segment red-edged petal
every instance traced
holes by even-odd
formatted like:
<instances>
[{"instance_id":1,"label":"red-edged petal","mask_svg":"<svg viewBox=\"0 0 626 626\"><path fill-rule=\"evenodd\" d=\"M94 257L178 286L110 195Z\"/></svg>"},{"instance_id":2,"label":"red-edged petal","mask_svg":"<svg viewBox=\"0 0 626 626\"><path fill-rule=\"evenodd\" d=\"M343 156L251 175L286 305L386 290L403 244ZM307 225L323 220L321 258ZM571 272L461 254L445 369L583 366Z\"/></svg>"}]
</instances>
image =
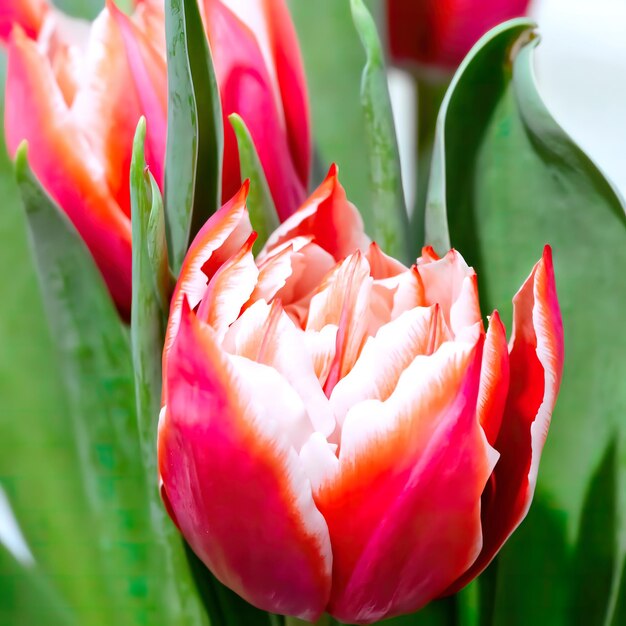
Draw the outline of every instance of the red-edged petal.
<instances>
[{"instance_id":1,"label":"red-edged petal","mask_svg":"<svg viewBox=\"0 0 626 626\"><path fill-rule=\"evenodd\" d=\"M490 318L489 326L486 337L481 368L481 375L477 409L479 420L491 445L495 444L500 428L508 392L510 375L509 368L509 358L506 331L497 311L494 311Z\"/></svg>"},{"instance_id":2,"label":"red-edged petal","mask_svg":"<svg viewBox=\"0 0 626 626\"><path fill-rule=\"evenodd\" d=\"M197 312L198 318L209 324L215 330L218 340L222 340L229 327L238 317L244 304L248 301L255 287L259 273L252 252L252 247L256 238L256 233L252 233L239 252L221 266L210 280Z\"/></svg>"},{"instance_id":3,"label":"red-edged petal","mask_svg":"<svg viewBox=\"0 0 626 626\"><path fill-rule=\"evenodd\" d=\"M163 188L164 164L167 127L167 72L165 59L153 45L148 35L115 6L113 0L107 0L107 7L119 28L126 52L127 60L141 108L142 113L146 118L147 124L146 147L146 161L159 185Z\"/></svg>"},{"instance_id":4,"label":"red-edged petal","mask_svg":"<svg viewBox=\"0 0 626 626\"><path fill-rule=\"evenodd\" d=\"M364 400L386 400L393 392L401 375L418 355L431 354L438 346L436 339L439 314L438 307L418 307L406 312L394 321L381 327L375 337L368 338L359 357L351 371L337 383L330 397L331 404L338 422L342 424L350 408Z\"/></svg>"},{"instance_id":5,"label":"red-edged petal","mask_svg":"<svg viewBox=\"0 0 626 626\"><path fill-rule=\"evenodd\" d=\"M38 51L35 43L18 28L13 33L9 46L5 124L7 143L10 153L14 154L21 141L25 139L29 142L29 158L32 168L44 187L67 213L91 251L122 314L129 315L131 296L131 233L130 222L111 195L101 166L69 112L47 61Z\"/></svg>"},{"instance_id":6,"label":"red-edged petal","mask_svg":"<svg viewBox=\"0 0 626 626\"><path fill-rule=\"evenodd\" d=\"M137 124L143 112L125 52L124 41L119 26L109 11L105 8L93 23L84 61L83 73L85 80L80 86L71 107L72 115L88 140L94 153L104 168L108 184L115 198L126 214L130 216L130 197L129 174L133 140Z\"/></svg>"},{"instance_id":7,"label":"red-edged petal","mask_svg":"<svg viewBox=\"0 0 626 626\"><path fill-rule=\"evenodd\" d=\"M372 280L369 274L369 266L363 255L358 250L330 273L310 302L306 330L321 331L326 325L338 326L334 359L324 386L325 394L329 396L337 382L349 372L357 359L365 339L369 324L369 310Z\"/></svg>"},{"instance_id":8,"label":"red-edged petal","mask_svg":"<svg viewBox=\"0 0 626 626\"><path fill-rule=\"evenodd\" d=\"M428 305L439 304L452 332L457 335L465 328L471 327L482 320L479 303L476 274L473 269L468 267L461 255L455 250L450 250L443 258L424 261L424 257L418 261L416 268L423 282L425 300Z\"/></svg>"},{"instance_id":9,"label":"red-edged petal","mask_svg":"<svg viewBox=\"0 0 626 626\"><path fill-rule=\"evenodd\" d=\"M7 44L12 28L17 25L21 27L28 37L35 39L36 38L43 23L46 14L49 9L48 3L43 0L0 0L0 39Z\"/></svg>"},{"instance_id":10,"label":"red-edged petal","mask_svg":"<svg viewBox=\"0 0 626 626\"><path fill-rule=\"evenodd\" d=\"M475 413L479 379L482 337L477 326L473 342L447 342L433 356L418 356L402 375L393 393L386 402L368 400L355 405L348 414L343 429L338 467L314 487L315 499L329 526L333 553L333 586L328 611L340 620L352 623L370 623L396 614L415 611L435 597L474 561L481 549L480 497L498 455L487 444Z\"/></svg>"},{"instance_id":11,"label":"red-edged petal","mask_svg":"<svg viewBox=\"0 0 626 626\"><path fill-rule=\"evenodd\" d=\"M312 241L332 255L338 262L359 249L366 253L370 242L364 232L362 219L356 207L347 200L345 191L338 179L338 167L334 163L330 168L325 180L298 210L295 214L278 227L270 237L260 257L289 240L298 236L313 237Z\"/></svg>"},{"instance_id":12,"label":"red-edged petal","mask_svg":"<svg viewBox=\"0 0 626 626\"><path fill-rule=\"evenodd\" d=\"M470 570L449 589L453 593L476 576L486 567L509 536L522 521L529 509L535 488L540 457L547 434L560 383L563 363L563 327L557 298L550 247L545 247L542 259L535 266L531 274L514 298L514 319L510 353L510 386L501 426L495 445L502 456L494 471L494 478L483 499L483 525L484 545L481 554Z\"/></svg>"},{"instance_id":13,"label":"red-edged petal","mask_svg":"<svg viewBox=\"0 0 626 626\"><path fill-rule=\"evenodd\" d=\"M276 394L271 406L257 402L249 380L238 372L236 362L219 347L211 329L196 319L187 305L182 313L180 331L172 348L165 377L168 402L159 430L158 450L159 468L165 496L179 528L195 552L222 582L259 608L277 613L294 615L313 621L323 612L329 595L331 556L327 526L312 498L311 487L296 452L286 438L273 414L287 420L294 409L284 400L285 394Z\"/></svg>"},{"instance_id":14,"label":"red-edged petal","mask_svg":"<svg viewBox=\"0 0 626 626\"><path fill-rule=\"evenodd\" d=\"M220 0L204 0L205 22L220 90L224 118L225 136L223 180L223 198L229 197L240 184L239 158L235 134L228 120L229 114L236 113L243 118L251 134L267 179L279 216L283 220L293 213L305 198L306 190L299 177L291 157L281 105L266 63L254 33Z\"/></svg>"},{"instance_id":15,"label":"red-edged petal","mask_svg":"<svg viewBox=\"0 0 626 626\"><path fill-rule=\"evenodd\" d=\"M315 372L312 360L307 352L304 335L301 331L286 314L277 299L270 305L260 299L243 313L240 318L231 325L224 341L224 346L229 352L245 357L273 368L280 373L301 398L313 428L325 436L330 435L336 426L328 400L324 394Z\"/></svg>"},{"instance_id":16,"label":"red-edged petal","mask_svg":"<svg viewBox=\"0 0 626 626\"><path fill-rule=\"evenodd\" d=\"M184 259L171 302L163 356L164 362L164 371L167 354L178 331L183 302L186 299L194 309L201 301L209 281L222 265L242 248L252 231L245 203L249 186L246 181L235 196L212 216L200 230L194 239Z\"/></svg>"},{"instance_id":17,"label":"red-edged petal","mask_svg":"<svg viewBox=\"0 0 626 626\"><path fill-rule=\"evenodd\" d=\"M454 69L463 59L475 42L491 28L502 22L525 14L530 0L424 0L411 2L406 0L386 0L390 51L394 61L402 63L414 63L434 66L447 69Z\"/></svg>"},{"instance_id":18,"label":"red-edged petal","mask_svg":"<svg viewBox=\"0 0 626 626\"><path fill-rule=\"evenodd\" d=\"M305 190L308 186L311 166L311 136L308 97L303 63L296 33L284 0L262 0L269 34L283 106L289 144L293 161Z\"/></svg>"}]
</instances>

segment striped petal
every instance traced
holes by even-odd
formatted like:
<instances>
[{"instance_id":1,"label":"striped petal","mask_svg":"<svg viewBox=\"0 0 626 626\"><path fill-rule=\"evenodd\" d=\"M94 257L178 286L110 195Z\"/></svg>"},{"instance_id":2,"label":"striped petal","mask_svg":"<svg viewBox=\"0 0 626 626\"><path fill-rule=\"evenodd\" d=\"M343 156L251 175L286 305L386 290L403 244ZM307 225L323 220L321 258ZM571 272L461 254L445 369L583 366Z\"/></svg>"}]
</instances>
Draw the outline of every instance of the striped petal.
<instances>
[{"instance_id":1,"label":"striped petal","mask_svg":"<svg viewBox=\"0 0 626 626\"><path fill-rule=\"evenodd\" d=\"M291 405L284 388L265 403L258 402L259 382L252 383L234 357L230 358L219 346L211 329L197 320L186 304L165 376L168 402L159 430L158 453L164 496L178 526L196 553L221 581L257 607L277 613L294 615L313 621L323 612L330 590L331 553L327 525L313 502L311 487L298 456L280 426L287 419L298 419L298 408Z\"/></svg>"},{"instance_id":2,"label":"striped petal","mask_svg":"<svg viewBox=\"0 0 626 626\"><path fill-rule=\"evenodd\" d=\"M437 329L441 326L440 316L438 306L415 308L405 313L395 320L381 327L375 337L368 338L359 357L352 370L337 383L330 397L331 404L336 418L341 425L351 407L365 400L386 400L394 391L401 375L418 355L432 354L439 346Z\"/></svg>"},{"instance_id":3,"label":"striped petal","mask_svg":"<svg viewBox=\"0 0 626 626\"><path fill-rule=\"evenodd\" d=\"M104 171L70 112L58 87L47 59L38 51L36 44L19 29L15 29L10 41L6 92L5 129L9 153L14 154L21 141L25 139L29 142L29 157L32 168L42 184L68 215L92 253L122 314L128 317L131 298L131 235L130 222L111 194Z\"/></svg>"},{"instance_id":4,"label":"striped petal","mask_svg":"<svg viewBox=\"0 0 626 626\"><path fill-rule=\"evenodd\" d=\"M245 183L234 197L214 214L200 230L194 239L185 257L171 301L170 313L166 335L164 353L164 371L167 354L175 338L178 331L183 303L185 298L193 309L200 303L205 293L209 281L224 263L239 251L251 234L252 230L245 204L248 192L248 183Z\"/></svg>"},{"instance_id":5,"label":"striped petal","mask_svg":"<svg viewBox=\"0 0 626 626\"><path fill-rule=\"evenodd\" d=\"M108 185L117 201L126 214L130 216L130 197L129 176L132 145L137 123L142 114L142 110L124 49L124 41L118 25L109 11L105 8L93 22L82 69L83 81L79 87L71 107L72 116L87 138L94 153L104 168Z\"/></svg>"},{"instance_id":6,"label":"striped petal","mask_svg":"<svg viewBox=\"0 0 626 626\"><path fill-rule=\"evenodd\" d=\"M394 391L386 401L368 400L355 405L348 413L343 430L338 464L314 487L315 499L329 526L333 553L333 588L328 611L342 621L370 623L396 614L415 611L438 595L475 560L481 549L480 497L498 456L487 443L475 414L479 377L482 340L477 326L473 342L447 342L431 356L418 356L402 374Z\"/></svg>"},{"instance_id":7,"label":"striped petal","mask_svg":"<svg viewBox=\"0 0 626 626\"><path fill-rule=\"evenodd\" d=\"M338 168L334 163L330 168L325 180L293 216L283 222L269 238L260 257L289 240L299 236L312 237L312 241L329 253L339 262L358 249L366 253L370 242L364 232L363 223L358 210L347 199L345 191L338 180Z\"/></svg>"},{"instance_id":8,"label":"striped petal","mask_svg":"<svg viewBox=\"0 0 626 626\"><path fill-rule=\"evenodd\" d=\"M325 393L329 396L337 382L350 371L357 359L366 337L370 316L369 309L372 281L369 272L369 266L363 255L358 250L330 273L318 291L311 299L306 326L306 330L320 331L328 325L337 326L335 354L324 388Z\"/></svg>"},{"instance_id":9,"label":"striped petal","mask_svg":"<svg viewBox=\"0 0 626 626\"><path fill-rule=\"evenodd\" d=\"M510 387L500 429L494 445L502 456L495 470L493 479L484 497L483 520L484 546L479 557L470 570L451 587L450 591L455 591L479 574L489 563L506 540L527 514L534 492L540 458L560 384L563 362L563 328L556 292L550 247L546 247L542 257L514 299L514 319L510 353Z\"/></svg>"},{"instance_id":10,"label":"striped petal","mask_svg":"<svg viewBox=\"0 0 626 626\"><path fill-rule=\"evenodd\" d=\"M148 32L142 31L134 22L118 9L112 0L107 0L106 6L118 26L124 45L128 65L142 113L146 117L147 125L146 148L146 160L157 182L163 189L165 148L167 129L167 72L165 58L152 43Z\"/></svg>"},{"instance_id":11,"label":"striped petal","mask_svg":"<svg viewBox=\"0 0 626 626\"><path fill-rule=\"evenodd\" d=\"M450 329L455 335L461 332L465 328L470 327L482 320L479 302L476 275L473 269L468 267L461 255L455 250L450 250L443 258L430 260L430 257L423 257L418 261L417 270L422 280L425 300L428 305L439 304Z\"/></svg>"}]
</instances>

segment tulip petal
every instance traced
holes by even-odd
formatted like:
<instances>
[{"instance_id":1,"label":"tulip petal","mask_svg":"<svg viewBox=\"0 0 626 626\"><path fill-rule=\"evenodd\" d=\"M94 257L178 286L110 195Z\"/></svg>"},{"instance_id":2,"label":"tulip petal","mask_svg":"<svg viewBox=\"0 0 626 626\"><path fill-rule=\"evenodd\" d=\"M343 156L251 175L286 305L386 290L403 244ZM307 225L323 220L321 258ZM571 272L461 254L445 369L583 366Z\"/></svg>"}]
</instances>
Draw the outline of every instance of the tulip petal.
<instances>
[{"instance_id":1,"label":"tulip petal","mask_svg":"<svg viewBox=\"0 0 626 626\"><path fill-rule=\"evenodd\" d=\"M529 0L425 0L418 2L408 2L404 0L387 0L386 5L391 57L397 62L425 64L452 70L460 63L476 41L491 28L511 18L523 16L529 4Z\"/></svg>"},{"instance_id":2,"label":"tulip petal","mask_svg":"<svg viewBox=\"0 0 626 626\"><path fill-rule=\"evenodd\" d=\"M393 393L401 375L417 356L433 353L438 346L436 342L437 326L439 315L438 306L415 308L405 313L395 320L381 327L375 337L368 338L359 357L351 371L336 384L330 397L330 401L337 421L342 425L350 408L362 401L368 399L384 401Z\"/></svg>"},{"instance_id":3,"label":"tulip petal","mask_svg":"<svg viewBox=\"0 0 626 626\"><path fill-rule=\"evenodd\" d=\"M108 10L104 9L93 22L84 61L83 72L85 79L79 87L71 107L72 115L87 138L99 162L103 164L109 186L118 203L126 214L130 216L130 199L129 176L132 147L136 126L142 114L142 110L124 49L124 41L118 25Z\"/></svg>"},{"instance_id":4,"label":"tulip petal","mask_svg":"<svg viewBox=\"0 0 626 626\"><path fill-rule=\"evenodd\" d=\"M453 593L480 573L489 563L506 540L527 514L534 493L540 457L547 433L560 384L563 362L563 328L556 292L550 247L545 247L542 259L535 266L531 274L514 298L514 320L510 351L510 386L501 426L495 445L501 456L494 473L494 479L483 499L483 524L484 548L471 569L448 590Z\"/></svg>"},{"instance_id":5,"label":"tulip petal","mask_svg":"<svg viewBox=\"0 0 626 626\"><path fill-rule=\"evenodd\" d=\"M306 191L295 169L290 153L281 103L255 35L236 14L220 0L204 0L205 22L221 96L224 121L224 164L223 197L228 198L240 184L239 162L236 136L228 120L229 115L236 113L243 119L252 136L281 221L291 215L304 199Z\"/></svg>"},{"instance_id":6,"label":"tulip petal","mask_svg":"<svg viewBox=\"0 0 626 626\"><path fill-rule=\"evenodd\" d=\"M14 154L21 141L25 139L30 143L29 157L31 166L41 183L68 215L92 253L122 314L129 315L131 287L131 235L130 222L111 195L101 166L69 112L46 59L41 55L36 46L20 29L15 28L9 46L5 124L7 143L10 153Z\"/></svg>"},{"instance_id":7,"label":"tulip petal","mask_svg":"<svg viewBox=\"0 0 626 626\"><path fill-rule=\"evenodd\" d=\"M117 7L112 0L107 0L106 6L118 26L126 52L127 60L141 108L141 112L146 118L147 124L146 147L146 161L161 189L163 189L165 149L167 129L167 72L165 58L152 44L147 35Z\"/></svg>"},{"instance_id":8,"label":"tulip petal","mask_svg":"<svg viewBox=\"0 0 626 626\"><path fill-rule=\"evenodd\" d=\"M298 393L304 404L312 426L316 431L326 436L330 435L336 426L329 403L322 390L306 347L303 333L284 312L277 300L271 306L261 299L245 311L237 321L232 324L224 341L224 347L230 352L271 367L278 371L294 390Z\"/></svg>"},{"instance_id":9,"label":"tulip petal","mask_svg":"<svg viewBox=\"0 0 626 626\"><path fill-rule=\"evenodd\" d=\"M252 230L245 205L248 189L247 182L232 199L222 207L208 220L195 237L184 260L172 298L164 351L164 372L165 370L165 359L178 331L183 302L186 299L194 309L201 301L209 281L221 266L241 249L246 240L250 237Z\"/></svg>"},{"instance_id":10,"label":"tulip petal","mask_svg":"<svg viewBox=\"0 0 626 626\"><path fill-rule=\"evenodd\" d=\"M49 9L48 4L43 0L0 0L0 40L7 43L12 30L15 25L20 26L27 36L34 39L36 38L43 23L45 15Z\"/></svg>"},{"instance_id":11,"label":"tulip petal","mask_svg":"<svg viewBox=\"0 0 626 626\"><path fill-rule=\"evenodd\" d=\"M221 266L210 280L197 312L198 319L208 323L214 330L219 341L222 341L229 327L239 316L243 306L247 302L255 287L259 272L252 253L252 247L256 238L256 232L252 234L239 252Z\"/></svg>"},{"instance_id":12,"label":"tulip petal","mask_svg":"<svg viewBox=\"0 0 626 626\"><path fill-rule=\"evenodd\" d=\"M389 256L384 253L376 242L372 242L367 250L366 257L370 266L371 276L376 280L394 277L403 273L408 269L402 263L394 258Z\"/></svg>"},{"instance_id":13,"label":"tulip petal","mask_svg":"<svg viewBox=\"0 0 626 626\"><path fill-rule=\"evenodd\" d=\"M284 0L264 0L252 2L248 0L223 0L224 4L245 24L254 35L261 51L279 108L284 117L291 157L303 188L308 188L311 162L311 143L308 101L304 69L296 33Z\"/></svg>"},{"instance_id":14,"label":"tulip petal","mask_svg":"<svg viewBox=\"0 0 626 626\"><path fill-rule=\"evenodd\" d=\"M495 445L501 424L509 387L510 374L509 367L509 356L505 329L496 310L491 316L484 347L477 409L479 420L491 445Z\"/></svg>"},{"instance_id":15,"label":"tulip petal","mask_svg":"<svg viewBox=\"0 0 626 626\"><path fill-rule=\"evenodd\" d=\"M165 377L168 400L165 416L159 427L159 467L165 495L179 527L196 553L221 581L257 607L274 612L295 615L313 622L322 613L328 598L330 585L331 555L327 525L313 502L310 484L298 456L272 416L276 413L287 413L292 410L279 393L263 406L258 403L248 379L237 371L237 364L217 345L212 329L198 321L185 303L178 334L172 348Z\"/></svg>"},{"instance_id":16,"label":"tulip petal","mask_svg":"<svg viewBox=\"0 0 626 626\"><path fill-rule=\"evenodd\" d=\"M321 331L326 325L338 326L335 354L324 388L325 393L329 396L337 382L347 374L356 362L366 336L370 320L369 308L372 280L369 274L369 266L363 255L358 250L332 271L327 277L317 293L311 298L306 326L306 330Z\"/></svg>"},{"instance_id":17,"label":"tulip petal","mask_svg":"<svg viewBox=\"0 0 626 626\"><path fill-rule=\"evenodd\" d=\"M323 182L295 214L283 222L269 238L260 257L289 240L299 236L312 237L314 242L333 256L337 262L359 249L366 253L370 242L364 232L362 219L356 207L347 200L345 191L338 179L338 167L333 164Z\"/></svg>"},{"instance_id":18,"label":"tulip petal","mask_svg":"<svg viewBox=\"0 0 626 626\"><path fill-rule=\"evenodd\" d=\"M473 269L468 267L461 255L455 250L451 250L441 259L424 262L424 256L416 268L423 282L426 304L431 305L437 303L442 307L442 311L451 331L456 335L465 328L470 327L482 319L480 309L476 279L476 275Z\"/></svg>"},{"instance_id":19,"label":"tulip petal","mask_svg":"<svg viewBox=\"0 0 626 626\"><path fill-rule=\"evenodd\" d=\"M477 326L473 342L446 342L432 356L418 356L402 374L394 392L387 401L367 400L355 405L347 415L342 435L338 470L315 490L315 499L329 526L333 553L333 588L328 611L342 621L368 623L400 613L415 611L439 594L474 561L481 549L480 498L498 455L487 443L475 413L479 377L482 340Z\"/></svg>"},{"instance_id":20,"label":"tulip petal","mask_svg":"<svg viewBox=\"0 0 626 626\"><path fill-rule=\"evenodd\" d=\"M311 165L311 128L304 68L296 33L284 0L264 0L263 4L269 31L269 35L283 106L291 155L304 189L308 187Z\"/></svg>"}]
</instances>

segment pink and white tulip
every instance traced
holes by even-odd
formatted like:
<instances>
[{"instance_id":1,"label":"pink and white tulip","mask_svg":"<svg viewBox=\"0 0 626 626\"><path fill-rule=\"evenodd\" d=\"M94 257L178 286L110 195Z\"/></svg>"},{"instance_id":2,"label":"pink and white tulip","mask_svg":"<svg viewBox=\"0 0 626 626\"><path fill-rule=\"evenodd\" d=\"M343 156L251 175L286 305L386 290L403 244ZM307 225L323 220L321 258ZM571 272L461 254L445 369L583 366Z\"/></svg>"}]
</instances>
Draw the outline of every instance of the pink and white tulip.
<instances>
[{"instance_id":1,"label":"pink and white tulip","mask_svg":"<svg viewBox=\"0 0 626 626\"><path fill-rule=\"evenodd\" d=\"M256 260L251 250L254 237L246 208L246 185L206 223L189 249L172 301L163 361L163 407L159 425L158 450L163 499L171 516L197 555L222 582L259 608L315 621L325 610L342 621L365 624L414 610L461 587L484 569L529 510L540 460L559 386L563 360L563 335L550 251L548 247L514 298L514 322L509 344L499 314L494 311L485 330L479 306L476 274L453 249L441 259L428 247L411 269L388 257L364 235L359 214L347 200L334 166L318 190L272 235Z\"/></svg>"},{"instance_id":2,"label":"pink and white tulip","mask_svg":"<svg viewBox=\"0 0 626 626\"><path fill-rule=\"evenodd\" d=\"M167 81L163 0L137 0L132 15L124 15L111 0L93 23L69 18L43 0L0 0L0 39L8 48L5 125L8 150L13 156L23 139L29 141L29 162L42 185L68 215L90 249L123 316L129 316L131 297L131 246L129 169L135 128L142 114L147 120L146 161L162 188L167 128ZM241 184L237 143L227 116L238 112L250 130L281 220L292 214L306 197L311 159L310 125L305 78L296 35L284 0L202 0L199 5L213 55L224 115L225 149L222 179L224 200L231 197Z\"/></svg>"},{"instance_id":3,"label":"pink and white tulip","mask_svg":"<svg viewBox=\"0 0 626 626\"><path fill-rule=\"evenodd\" d=\"M131 17L124 16L110 1L93 23L70 18L41 0L0 0L0 34L8 49L5 119L5 133L9 151L12 156L24 139L29 142L29 162L42 185L71 219L93 255L122 314L129 316L131 296L131 241L129 173L133 137L138 120L143 115L147 117L149 129L146 146L146 157L157 180L162 184L166 120L166 66L157 41L151 36L153 21L164 18L156 3L140 2ZM141 67L160 87L161 98L154 98L135 77L137 59L141 59Z\"/></svg>"}]
</instances>

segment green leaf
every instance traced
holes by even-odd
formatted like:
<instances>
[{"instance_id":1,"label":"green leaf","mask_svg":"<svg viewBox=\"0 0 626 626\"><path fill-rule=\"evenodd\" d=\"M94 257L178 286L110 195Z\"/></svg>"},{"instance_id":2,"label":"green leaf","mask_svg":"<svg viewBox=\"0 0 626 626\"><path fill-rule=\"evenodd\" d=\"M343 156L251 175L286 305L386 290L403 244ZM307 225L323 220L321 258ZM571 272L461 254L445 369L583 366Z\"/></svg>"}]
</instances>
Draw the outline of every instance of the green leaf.
<instances>
[{"instance_id":1,"label":"green leaf","mask_svg":"<svg viewBox=\"0 0 626 626\"><path fill-rule=\"evenodd\" d=\"M91 541L97 550L97 568L100 588L98 608L111 624L141 623L155 620L154 602L158 589L149 582L150 558L146 548L147 506L145 496L145 478L139 453L130 348L127 335L101 276L84 244L66 217L43 191L29 169L24 144L18 151L15 164L16 176L25 209L47 316L57 352L58 365L67 395L72 428L65 436L74 438L79 462L73 469L82 479L87 508L82 522L89 526ZM76 563L76 571L92 567L91 563ZM91 544L86 547L83 559L90 559Z\"/></svg>"},{"instance_id":2,"label":"green leaf","mask_svg":"<svg viewBox=\"0 0 626 626\"><path fill-rule=\"evenodd\" d=\"M240 161L241 177L250 180L250 186L247 205L253 230L257 232L258 236L253 248L255 254L262 248L269 236L279 226L279 220L264 172L251 136L242 118L237 114L230 114L229 120L235 132L237 140Z\"/></svg>"},{"instance_id":3,"label":"green leaf","mask_svg":"<svg viewBox=\"0 0 626 626\"><path fill-rule=\"evenodd\" d=\"M428 211L432 220L443 223L447 208L452 243L477 270L485 312L497 307L506 321L511 315L511 298L541 254L545 242L553 246L557 286L565 331L565 363L562 387L542 461L535 502L525 523L499 556L493 625L549 624L553 626L569 624L577 587L569 557L586 538L584 528L604 526L608 542L612 531L600 511L588 510L582 518L592 478L614 433L626 429L626 335L623 331L623 309L626 302L626 283L621 279L626 262L626 222L622 202L601 173L553 120L538 94L532 67L533 52L537 43L531 22L516 19L493 30L473 50L456 75L441 112L436 161L430 182ZM586 558L602 563L605 547L589 544ZM602 623L604 606L590 623ZM430 240L445 249L444 240L432 236Z\"/></svg>"},{"instance_id":4,"label":"green leaf","mask_svg":"<svg viewBox=\"0 0 626 626\"><path fill-rule=\"evenodd\" d=\"M148 477L148 496L151 512L151 520L157 543L158 554L154 554L162 580L161 585L165 623L196 625L206 620L190 571L181 537L167 516L159 495L157 481L158 472L156 449L158 416L161 406L161 359L166 323L160 296L155 284L154 263L150 257L149 250L167 266L167 257L162 239L152 239L150 235L158 235L158 229L150 228L150 223L160 211L161 201L159 190L146 165L144 153L146 122L143 117L138 124L135 136L130 171L132 239L133 243L133 293L131 315L131 337L139 431L143 462Z\"/></svg>"},{"instance_id":5,"label":"green leaf","mask_svg":"<svg viewBox=\"0 0 626 626\"><path fill-rule=\"evenodd\" d=\"M54 0L53 4L57 6L65 12L73 16L88 19L94 19L104 7L104 0Z\"/></svg>"},{"instance_id":6,"label":"green leaf","mask_svg":"<svg viewBox=\"0 0 626 626\"><path fill-rule=\"evenodd\" d=\"M572 566L573 585L570 608L570 623L599 624L610 624L612 582L619 566L618 525L618 482L617 439L613 438L609 442L600 465L592 477L586 497L582 514L578 540Z\"/></svg>"},{"instance_id":7,"label":"green leaf","mask_svg":"<svg viewBox=\"0 0 626 626\"><path fill-rule=\"evenodd\" d=\"M360 37L367 56L367 61L363 71L361 89L361 103L364 111L366 135L368 142L370 165L371 204L370 221L366 223L366 229L372 237L386 253L409 263L410 257L408 250L408 217L403 193L399 155L393 118L387 84L386 71L382 47L373 18L361 0L351 0L351 8L355 26Z\"/></svg>"},{"instance_id":8,"label":"green leaf","mask_svg":"<svg viewBox=\"0 0 626 626\"><path fill-rule=\"evenodd\" d=\"M175 284L175 280L170 270L167 249L165 215L162 197L156 180L150 174L150 193L152 201L147 227L147 249L154 285L162 313L167 316L169 305Z\"/></svg>"},{"instance_id":9,"label":"green leaf","mask_svg":"<svg viewBox=\"0 0 626 626\"><path fill-rule=\"evenodd\" d=\"M165 207L170 261L177 275L190 242L207 218L219 208L221 201L221 178L223 143L223 126L220 100L210 52L196 0L166 0L165 13L168 71L168 135L165 162Z\"/></svg>"},{"instance_id":10,"label":"green leaf","mask_svg":"<svg viewBox=\"0 0 626 626\"><path fill-rule=\"evenodd\" d=\"M18 560L14 554L10 552L6 546L0 542L0 624L18 624L22 626L38 626L42 624L49 626L79 626L77 622L68 608L45 576L34 562L25 562Z\"/></svg>"}]
</instances>

